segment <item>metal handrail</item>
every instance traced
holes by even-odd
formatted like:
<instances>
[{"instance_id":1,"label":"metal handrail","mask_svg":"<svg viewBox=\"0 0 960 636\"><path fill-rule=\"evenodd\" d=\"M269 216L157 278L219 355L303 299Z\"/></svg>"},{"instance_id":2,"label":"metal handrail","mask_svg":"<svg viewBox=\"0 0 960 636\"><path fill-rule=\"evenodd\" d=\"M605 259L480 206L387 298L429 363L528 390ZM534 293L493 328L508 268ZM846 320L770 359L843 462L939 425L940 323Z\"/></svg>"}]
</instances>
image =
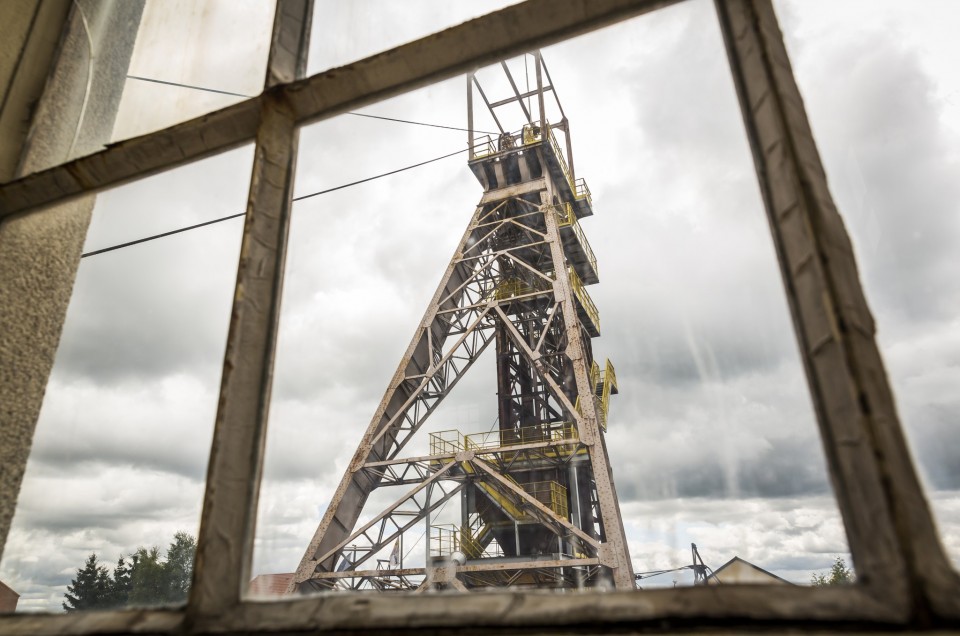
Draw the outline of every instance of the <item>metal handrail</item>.
<instances>
[{"instance_id":1,"label":"metal handrail","mask_svg":"<svg viewBox=\"0 0 960 636\"><path fill-rule=\"evenodd\" d=\"M570 226L576 223L576 216L571 203L567 202L560 204L552 205L551 207L554 211L557 217L558 226L562 228Z\"/></svg>"},{"instance_id":2,"label":"metal handrail","mask_svg":"<svg viewBox=\"0 0 960 636\"><path fill-rule=\"evenodd\" d=\"M505 300L514 297L534 293L547 292L552 291L548 287L538 287L526 281L515 277L505 279L501 281L493 288L492 293L493 297L499 301ZM541 283L546 286L546 280ZM540 278L537 282L540 283Z\"/></svg>"},{"instance_id":3,"label":"metal handrail","mask_svg":"<svg viewBox=\"0 0 960 636\"><path fill-rule=\"evenodd\" d=\"M591 265L595 273L599 276L598 264L597 259L588 240L585 236L578 222L574 222L571 226L576 237L588 261Z\"/></svg>"},{"instance_id":4,"label":"metal handrail","mask_svg":"<svg viewBox=\"0 0 960 636\"><path fill-rule=\"evenodd\" d=\"M567 518L569 514L567 500L567 489L556 481L541 481L522 484L524 491L539 502L545 505L561 518Z\"/></svg>"},{"instance_id":5,"label":"metal handrail","mask_svg":"<svg viewBox=\"0 0 960 636\"><path fill-rule=\"evenodd\" d=\"M545 127L549 132L549 138L558 162L564 175L565 176L572 191L576 192L576 184L569 169L565 158L551 127L547 124Z\"/></svg>"},{"instance_id":6,"label":"metal handrail","mask_svg":"<svg viewBox=\"0 0 960 636\"><path fill-rule=\"evenodd\" d=\"M523 427L516 429L502 429L466 435L464 437L465 450L485 450L541 442L558 442L577 439L578 435L573 422L563 422L546 429L540 425Z\"/></svg>"},{"instance_id":7,"label":"metal handrail","mask_svg":"<svg viewBox=\"0 0 960 636\"><path fill-rule=\"evenodd\" d=\"M573 190L575 199L579 200L583 199L592 204L592 195L590 190L586 183L585 179L579 177L573 185Z\"/></svg>"},{"instance_id":8,"label":"metal handrail","mask_svg":"<svg viewBox=\"0 0 960 636\"><path fill-rule=\"evenodd\" d=\"M586 290L581 280L572 267L568 267L568 273L572 289L575 295L580 302L588 317L592 322L599 333L600 327L599 311Z\"/></svg>"},{"instance_id":9,"label":"metal handrail","mask_svg":"<svg viewBox=\"0 0 960 636\"><path fill-rule=\"evenodd\" d=\"M439 455L454 454L465 449L464 437L459 430L452 429L429 433L429 446L431 455Z\"/></svg>"}]
</instances>

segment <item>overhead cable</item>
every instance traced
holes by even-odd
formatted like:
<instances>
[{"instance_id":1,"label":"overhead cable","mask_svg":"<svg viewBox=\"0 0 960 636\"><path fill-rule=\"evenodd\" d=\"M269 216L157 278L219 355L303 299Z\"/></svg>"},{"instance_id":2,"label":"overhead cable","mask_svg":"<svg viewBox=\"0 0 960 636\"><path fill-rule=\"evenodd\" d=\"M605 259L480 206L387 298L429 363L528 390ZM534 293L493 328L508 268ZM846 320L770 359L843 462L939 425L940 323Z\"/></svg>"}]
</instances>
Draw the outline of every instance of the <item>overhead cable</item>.
<instances>
[{"instance_id":1,"label":"overhead cable","mask_svg":"<svg viewBox=\"0 0 960 636\"><path fill-rule=\"evenodd\" d=\"M292 198L293 203L358 185L432 163L467 152L466 148L460 150L383 173L323 190ZM244 216L246 212L241 212L158 234L96 250L82 254L80 258L84 258L155 240L199 228Z\"/></svg>"},{"instance_id":2,"label":"overhead cable","mask_svg":"<svg viewBox=\"0 0 960 636\"><path fill-rule=\"evenodd\" d=\"M195 90L245 98L250 98L254 96L239 93L193 85L138 76L132 75L125 76L129 79ZM458 127L403 119L377 115L355 112L346 112L345 114L354 116L406 124L452 130L458 131L469 132L469 129ZM500 134L487 131L476 130L472 132L483 134Z\"/></svg>"}]
</instances>

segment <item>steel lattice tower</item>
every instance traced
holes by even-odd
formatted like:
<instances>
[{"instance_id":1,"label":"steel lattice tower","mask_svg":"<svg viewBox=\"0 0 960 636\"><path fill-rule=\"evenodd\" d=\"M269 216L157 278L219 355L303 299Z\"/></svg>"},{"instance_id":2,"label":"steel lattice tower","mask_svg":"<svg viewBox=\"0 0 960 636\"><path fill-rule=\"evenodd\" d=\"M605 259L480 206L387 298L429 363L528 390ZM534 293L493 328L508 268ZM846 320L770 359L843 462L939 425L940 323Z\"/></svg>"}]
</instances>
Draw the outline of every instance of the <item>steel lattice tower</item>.
<instances>
[{"instance_id":1,"label":"steel lattice tower","mask_svg":"<svg viewBox=\"0 0 960 636\"><path fill-rule=\"evenodd\" d=\"M299 566L289 592L329 589L423 590L433 586L460 589L497 586L578 587L612 583L619 589L634 589L634 579L604 439L610 395L618 391L613 367L608 360L602 368L593 357L591 339L600 335L599 314L585 287L598 281L597 262L578 222L593 213L591 197L584 181L574 176L568 124L540 53L523 56L524 69L531 60L537 85L521 92L507 63L500 64L512 95L492 102L474 73L467 77L467 103L471 169L485 190L452 260ZM429 434L429 455L411 456L403 450L442 401L489 346L496 348L498 423L493 431L476 434L446 431ZM426 563L404 568L401 543L404 535L425 526L428 543ZM404 486L405 494L357 525L372 492L386 486ZM477 138L474 130L474 88L501 133ZM431 514L458 496L461 523L450 526L431 525ZM504 107L523 112L519 130L505 128ZM547 122L547 98L560 110L558 123ZM554 130L563 132L565 148L558 143Z\"/></svg>"}]
</instances>

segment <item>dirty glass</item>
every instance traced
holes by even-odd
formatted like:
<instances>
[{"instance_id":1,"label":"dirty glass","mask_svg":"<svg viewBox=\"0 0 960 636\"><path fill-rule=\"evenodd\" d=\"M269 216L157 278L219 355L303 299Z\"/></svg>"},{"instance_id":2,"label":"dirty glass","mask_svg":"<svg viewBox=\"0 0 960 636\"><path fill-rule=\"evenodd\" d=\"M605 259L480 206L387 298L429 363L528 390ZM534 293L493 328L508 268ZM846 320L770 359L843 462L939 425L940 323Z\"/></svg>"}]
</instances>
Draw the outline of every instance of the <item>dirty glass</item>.
<instances>
[{"instance_id":1,"label":"dirty glass","mask_svg":"<svg viewBox=\"0 0 960 636\"><path fill-rule=\"evenodd\" d=\"M463 128L463 79L456 78L380 103L362 112L421 122L450 124L453 130L346 114L302 129L290 237L253 566L253 594L258 597L282 594L291 573L295 570L405 350L476 204L478 187L465 166L467 132ZM464 399L444 405L475 428L491 424L466 383ZM421 528L404 538L403 565L422 565L426 547ZM438 411L428 425L454 424ZM387 173L435 159L431 163L392 174ZM479 381L493 369L476 370ZM420 454L428 452L424 436Z\"/></svg>"},{"instance_id":2,"label":"dirty glass","mask_svg":"<svg viewBox=\"0 0 960 636\"><path fill-rule=\"evenodd\" d=\"M499 64L479 70L472 99L474 130L467 150L465 79L458 78L378 104L368 111L399 122L346 115L303 129L293 218L251 588L253 597L283 597L328 508L353 496L336 491L379 405L484 192L504 151L520 155L541 143L577 206L588 196L593 213L556 214L578 284L567 271L579 318L587 332L602 331L586 348L597 363L598 411L605 412L605 438L634 579L629 587L755 582L803 584L852 581L853 567L828 476L753 167L712 4L687 2L544 50L545 113L534 96L499 107L495 104L537 86L536 57L521 56L507 62L516 91ZM365 502L352 528L330 555L316 590L458 588L445 577L455 562L461 585L612 588L612 582L569 537L541 535L517 502L534 499L558 516L572 520L589 529L597 500L587 479L577 500L570 476L553 465L485 487L471 470L483 470L478 455L505 469L523 443L572 448L563 461L583 461L576 431L558 420L549 440L527 440L522 423L505 446L496 370L506 359L493 340L467 372L448 370L460 379L396 456L412 458L409 471L364 464L382 483ZM543 293L521 274L480 285L476 305ZM518 556L543 563L535 575L511 566ZM428 479L448 464L451 479ZM488 168L463 164L495 157ZM617 395L603 389L615 375ZM491 564L504 574L480 575ZM438 344L439 360L452 350Z\"/></svg>"},{"instance_id":3,"label":"dirty glass","mask_svg":"<svg viewBox=\"0 0 960 636\"><path fill-rule=\"evenodd\" d=\"M960 246L960 83L954 67L960 51L952 26L960 16L955 2L854 2L840 3L782 1L775 3L795 71L837 205L852 237L863 285L876 321L878 342L897 401L898 411L941 532L941 538L955 565L960 561L960 401L956 389L960 380L960 280L957 276Z\"/></svg>"},{"instance_id":4,"label":"dirty glass","mask_svg":"<svg viewBox=\"0 0 960 636\"><path fill-rule=\"evenodd\" d=\"M225 2L218 0L148 0L144 7L124 84L117 122L111 140L116 141L158 130L219 109L260 93L264 84L273 22L275 2L271 0L255 2Z\"/></svg>"},{"instance_id":5,"label":"dirty glass","mask_svg":"<svg viewBox=\"0 0 960 636\"><path fill-rule=\"evenodd\" d=\"M388 0L354 0L350 2L340 2L336 0L315 0L311 44L308 62L308 75L350 63L393 48L519 2L519 0L486 0L467 2L447 2L435 0L415 0L407 2L392 2Z\"/></svg>"},{"instance_id":6,"label":"dirty glass","mask_svg":"<svg viewBox=\"0 0 960 636\"><path fill-rule=\"evenodd\" d=\"M97 251L245 210L245 184L253 156L250 146L98 194L67 315L0 568L0 580L18 595L17 612L62 612L66 609L96 609L184 603L189 587L236 271L242 218L111 251Z\"/></svg>"}]
</instances>

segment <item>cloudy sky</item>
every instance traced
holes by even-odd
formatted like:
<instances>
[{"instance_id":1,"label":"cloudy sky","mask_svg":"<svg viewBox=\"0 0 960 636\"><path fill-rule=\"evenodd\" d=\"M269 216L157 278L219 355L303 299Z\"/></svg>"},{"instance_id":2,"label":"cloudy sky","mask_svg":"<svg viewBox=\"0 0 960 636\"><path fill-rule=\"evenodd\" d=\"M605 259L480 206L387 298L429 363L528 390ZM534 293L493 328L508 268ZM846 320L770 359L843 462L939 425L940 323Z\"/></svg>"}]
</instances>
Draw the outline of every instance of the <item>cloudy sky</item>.
<instances>
[{"instance_id":1,"label":"cloudy sky","mask_svg":"<svg viewBox=\"0 0 960 636\"><path fill-rule=\"evenodd\" d=\"M801 584L848 550L834 501L712 3L694 0L543 50L571 125L577 171L592 187L596 215L582 223L600 262L601 284L588 289L601 311L603 333L594 350L616 364L621 391L612 404L608 443L634 566L638 573L687 564L691 541L714 569L736 555ZM176 530L197 531L242 224L238 220L83 260L0 576L22 595L21 610L58 610L64 587L90 551L110 562L142 545L167 545ZM835 197L852 236L900 410L946 545L954 561L960 560L960 286L956 275L960 245L960 80L952 67L960 52L949 26L960 18L955 2L868 2L785 1L775 2ZM294 570L482 192L462 156L302 202L295 205L254 566L256 573ZM269 27L269 3L211 1L198 10L179 2L149 3L130 74L251 95L260 89ZM87 241L87 250L243 211L252 153L247 147L102 194ZM303 129L295 192L310 193L460 150L467 136L461 132L344 115ZM318 3L310 73L401 43L498 7L498 3ZM114 137L146 132L227 104L236 98L129 80ZM493 360L482 360L427 425L427 430L487 431L496 415ZM465 124L464 79L458 78L366 108L366 113L453 126ZM423 544L414 532L406 544L408 565L423 559ZM685 584L683 575L664 575L648 585Z\"/></svg>"}]
</instances>

